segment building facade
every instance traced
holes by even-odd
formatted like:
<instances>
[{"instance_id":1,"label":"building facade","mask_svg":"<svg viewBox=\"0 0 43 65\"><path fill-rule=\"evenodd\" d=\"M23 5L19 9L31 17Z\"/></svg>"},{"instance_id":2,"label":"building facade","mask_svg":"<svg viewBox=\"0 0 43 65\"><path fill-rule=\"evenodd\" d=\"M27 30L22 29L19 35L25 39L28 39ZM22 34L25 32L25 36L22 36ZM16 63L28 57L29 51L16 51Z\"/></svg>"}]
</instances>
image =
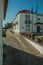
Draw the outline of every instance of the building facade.
<instances>
[{"instance_id":1,"label":"building facade","mask_svg":"<svg viewBox=\"0 0 43 65\"><path fill-rule=\"evenodd\" d=\"M6 11L8 0L0 0L0 65L3 65L3 39L2 41L3 37L2 39L2 33L3 21L5 19Z\"/></svg>"},{"instance_id":2,"label":"building facade","mask_svg":"<svg viewBox=\"0 0 43 65\"><path fill-rule=\"evenodd\" d=\"M18 12L14 20L13 21L13 32L24 33L36 32L37 33L43 33L43 14L38 14L38 15L34 13L30 13L30 11L28 10L23 10L19 12Z\"/></svg>"}]
</instances>

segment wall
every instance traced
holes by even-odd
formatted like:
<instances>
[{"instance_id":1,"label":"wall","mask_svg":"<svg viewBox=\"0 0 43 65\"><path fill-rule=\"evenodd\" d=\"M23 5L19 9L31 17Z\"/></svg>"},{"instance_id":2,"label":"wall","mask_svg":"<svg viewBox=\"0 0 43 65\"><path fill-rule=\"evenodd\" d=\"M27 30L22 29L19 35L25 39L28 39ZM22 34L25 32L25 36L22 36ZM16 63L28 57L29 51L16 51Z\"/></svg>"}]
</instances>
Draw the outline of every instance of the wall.
<instances>
[{"instance_id":1,"label":"wall","mask_svg":"<svg viewBox=\"0 0 43 65\"><path fill-rule=\"evenodd\" d=\"M20 30L20 14L17 15L13 23L14 24L17 21L18 22L18 25L16 24L16 26L13 25L13 30L14 32L18 32L19 33L19 30ZM18 26L18 29L17 29ZM16 28L15 27L16 27Z\"/></svg>"},{"instance_id":2,"label":"wall","mask_svg":"<svg viewBox=\"0 0 43 65\"><path fill-rule=\"evenodd\" d=\"M31 20L30 28L30 32L36 32L36 28L34 24L36 23L36 15L34 14L30 14L30 22ZM32 17L33 17L33 18L32 19ZM32 22L33 22L33 23L32 24Z\"/></svg>"},{"instance_id":3,"label":"wall","mask_svg":"<svg viewBox=\"0 0 43 65\"><path fill-rule=\"evenodd\" d=\"M25 14L24 13L20 13L16 16L16 20L15 18L14 23L17 19L18 23L18 31L17 28L17 24L16 26L16 30L13 31L20 32L24 32L22 33L26 32L26 27L25 20L26 22ZM30 15L30 19L31 23L30 26L30 30L28 32L37 32L37 25L35 25L36 22L40 22L43 23L43 16L39 16L37 17L41 19L36 21L36 16L38 15L34 14L28 14ZM40 30L40 32L43 32L43 25L41 25ZM32 17L33 15L33 19L32 21ZM42 31L41 29L42 27ZM31 30L33 29L33 31ZM33 21L33 24L32 23ZM33 25L33 28L32 27Z\"/></svg>"},{"instance_id":4,"label":"wall","mask_svg":"<svg viewBox=\"0 0 43 65\"><path fill-rule=\"evenodd\" d=\"M43 23L43 16L39 16L37 17L41 19L36 21L36 14L33 14L33 32L37 32L37 26L35 24L36 22L40 22ZM30 32L32 32L32 14L30 14L30 22L31 20ZM43 32L43 25L40 25L40 32ZM41 29L42 27L42 31Z\"/></svg>"},{"instance_id":5,"label":"wall","mask_svg":"<svg viewBox=\"0 0 43 65\"><path fill-rule=\"evenodd\" d=\"M39 16L37 17L41 19L37 21L39 21L39 22L43 23L43 16ZM40 32L43 32L43 25L41 25L40 30ZM41 29L42 27L42 31Z\"/></svg>"},{"instance_id":6,"label":"wall","mask_svg":"<svg viewBox=\"0 0 43 65\"><path fill-rule=\"evenodd\" d=\"M3 57L3 45L2 34L2 25L3 23L1 19L0 22L0 65L2 65Z\"/></svg>"},{"instance_id":7,"label":"wall","mask_svg":"<svg viewBox=\"0 0 43 65\"><path fill-rule=\"evenodd\" d=\"M20 32L26 32L25 21L25 14L20 13Z\"/></svg>"},{"instance_id":8,"label":"wall","mask_svg":"<svg viewBox=\"0 0 43 65\"><path fill-rule=\"evenodd\" d=\"M3 45L2 34L2 28L4 16L4 0L0 0L0 65L3 65L2 61L3 63Z\"/></svg>"}]
</instances>

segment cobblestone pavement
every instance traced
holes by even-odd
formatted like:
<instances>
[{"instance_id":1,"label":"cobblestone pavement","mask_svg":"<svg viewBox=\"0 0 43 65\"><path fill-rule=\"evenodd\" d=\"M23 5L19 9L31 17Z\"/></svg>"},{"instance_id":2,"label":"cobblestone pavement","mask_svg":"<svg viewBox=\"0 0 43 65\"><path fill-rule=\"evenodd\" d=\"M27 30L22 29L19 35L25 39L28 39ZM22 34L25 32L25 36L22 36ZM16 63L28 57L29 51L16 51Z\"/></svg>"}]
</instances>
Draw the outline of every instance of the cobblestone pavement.
<instances>
[{"instance_id":1,"label":"cobblestone pavement","mask_svg":"<svg viewBox=\"0 0 43 65\"><path fill-rule=\"evenodd\" d=\"M5 57L4 61L4 65L43 65L43 56L30 44L24 39L24 37L19 35L13 34L9 31L7 31L6 34L7 35L6 38L3 38L4 44L4 53Z\"/></svg>"}]
</instances>

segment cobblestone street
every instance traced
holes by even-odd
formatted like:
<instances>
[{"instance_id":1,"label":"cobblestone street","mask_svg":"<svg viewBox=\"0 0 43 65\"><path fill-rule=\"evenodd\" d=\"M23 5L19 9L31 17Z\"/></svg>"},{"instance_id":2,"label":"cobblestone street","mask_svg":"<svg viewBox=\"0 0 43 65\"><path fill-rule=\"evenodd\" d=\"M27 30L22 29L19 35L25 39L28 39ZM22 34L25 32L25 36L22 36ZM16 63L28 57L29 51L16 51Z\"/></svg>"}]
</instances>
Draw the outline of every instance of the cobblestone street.
<instances>
[{"instance_id":1,"label":"cobblestone street","mask_svg":"<svg viewBox=\"0 0 43 65\"><path fill-rule=\"evenodd\" d=\"M40 51L38 51L29 43L25 40L23 36L18 35L18 37L16 34L12 34L8 29L6 32L6 38L3 38L4 46L4 52L5 56L6 56L4 61L4 65L43 65L43 60L42 55L38 52Z\"/></svg>"}]
</instances>

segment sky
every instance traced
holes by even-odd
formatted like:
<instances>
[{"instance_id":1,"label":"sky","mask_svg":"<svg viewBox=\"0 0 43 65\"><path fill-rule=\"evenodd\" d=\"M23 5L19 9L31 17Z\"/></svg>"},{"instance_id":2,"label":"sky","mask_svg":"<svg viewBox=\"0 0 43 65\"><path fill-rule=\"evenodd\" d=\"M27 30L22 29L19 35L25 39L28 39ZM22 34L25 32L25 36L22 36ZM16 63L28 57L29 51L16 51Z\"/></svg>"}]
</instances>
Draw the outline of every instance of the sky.
<instances>
[{"instance_id":1,"label":"sky","mask_svg":"<svg viewBox=\"0 0 43 65\"><path fill-rule=\"evenodd\" d=\"M16 16L16 14L21 10L25 10L23 9L30 10L31 12L32 6L35 13L37 1L39 2L38 5L38 13L42 13L43 15L43 0L12 0L8 0L8 4L7 8L6 17L4 21L3 22L3 26L7 23L11 23L14 19Z\"/></svg>"}]
</instances>

